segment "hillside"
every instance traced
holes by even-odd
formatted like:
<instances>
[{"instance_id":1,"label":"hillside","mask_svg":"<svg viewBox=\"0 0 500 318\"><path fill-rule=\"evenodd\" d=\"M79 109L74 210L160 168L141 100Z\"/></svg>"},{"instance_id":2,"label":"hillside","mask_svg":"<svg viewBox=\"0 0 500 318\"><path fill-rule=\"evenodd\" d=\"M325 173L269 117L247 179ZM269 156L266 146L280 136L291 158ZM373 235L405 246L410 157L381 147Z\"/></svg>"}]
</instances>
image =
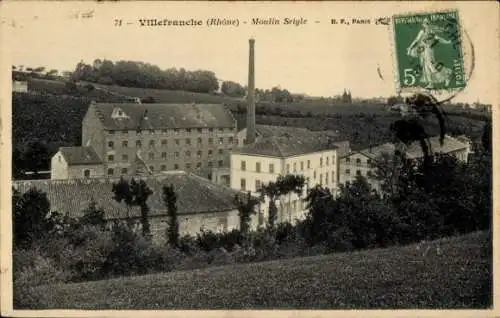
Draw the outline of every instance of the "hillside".
<instances>
[{"instance_id":1,"label":"hillside","mask_svg":"<svg viewBox=\"0 0 500 318\"><path fill-rule=\"evenodd\" d=\"M191 309L202 308L235 309L282 308L350 309L391 308L399 309L416 308L452 309L457 308L484 308L491 303L491 263L483 249L489 234L479 232L464 236L436 241L433 246L440 245L441 255L437 255L435 247L423 257L423 248L416 245L400 247L249 264L218 267L189 271L130 277L93 282L44 286L35 288L33 296L39 300L37 308L68 309Z\"/></svg>"}]
</instances>

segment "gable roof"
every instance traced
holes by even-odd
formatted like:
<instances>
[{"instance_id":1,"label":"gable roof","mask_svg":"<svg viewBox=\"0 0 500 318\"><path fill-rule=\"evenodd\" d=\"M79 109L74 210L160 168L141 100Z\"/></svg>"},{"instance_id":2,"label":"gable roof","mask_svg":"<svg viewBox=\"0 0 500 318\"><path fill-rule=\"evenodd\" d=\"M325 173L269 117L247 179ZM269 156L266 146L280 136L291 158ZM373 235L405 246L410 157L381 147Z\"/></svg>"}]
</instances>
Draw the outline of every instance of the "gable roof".
<instances>
[{"instance_id":1,"label":"gable roof","mask_svg":"<svg viewBox=\"0 0 500 318\"><path fill-rule=\"evenodd\" d=\"M259 138L252 144L246 145L240 148L234 149L231 153L236 154L258 155L283 158L328 150L332 150L337 148L332 142L320 135L314 134L308 134L301 136L294 136L290 135Z\"/></svg>"},{"instance_id":2,"label":"gable roof","mask_svg":"<svg viewBox=\"0 0 500 318\"><path fill-rule=\"evenodd\" d=\"M112 103L97 103L93 102L89 107L89 111L94 111L99 119L102 123L105 129L113 130L158 129L187 128L201 128L208 127L233 128L237 125L235 119L230 111L222 104L162 104ZM127 117L121 118L112 118L113 110L120 108Z\"/></svg>"},{"instance_id":3,"label":"gable roof","mask_svg":"<svg viewBox=\"0 0 500 318\"><path fill-rule=\"evenodd\" d=\"M59 147L59 151L66 161L68 165L88 165L103 164L101 159L92 147Z\"/></svg>"},{"instance_id":4,"label":"gable roof","mask_svg":"<svg viewBox=\"0 0 500 318\"><path fill-rule=\"evenodd\" d=\"M223 186L217 185L201 177L182 171L173 171L146 177L135 177L135 180L144 180L154 193L149 198L147 203L150 209L150 216L161 216L166 215L166 208L162 198L163 186L172 184L177 197L178 214L186 214L227 211L237 208L233 201L236 194L243 194L240 192ZM112 185L120 178L91 178L89 179L61 180L33 180L27 181L19 180L13 181L13 187L23 193L34 187L46 193L51 205L51 211L55 211L75 217L81 216L84 209L88 207L93 199L100 208L104 209L106 219L122 219L127 218L127 208L125 204L116 202L113 198ZM140 217L139 207L131 207L130 217Z\"/></svg>"}]
</instances>

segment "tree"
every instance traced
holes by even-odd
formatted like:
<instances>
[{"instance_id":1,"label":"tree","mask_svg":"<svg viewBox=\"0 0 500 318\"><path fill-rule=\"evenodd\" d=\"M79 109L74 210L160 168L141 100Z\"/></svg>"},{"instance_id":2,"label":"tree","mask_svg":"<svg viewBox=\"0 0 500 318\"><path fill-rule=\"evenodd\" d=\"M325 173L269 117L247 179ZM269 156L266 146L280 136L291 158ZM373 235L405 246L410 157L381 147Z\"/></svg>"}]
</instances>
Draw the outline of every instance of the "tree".
<instances>
[{"instance_id":1,"label":"tree","mask_svg":"<svg viewBox=\"0 0 500 318\"><path fill-rule=\"evenodd\" d=\"M104 228L106 224L105 215L104 211L102 208L98 207L96 201L92 200L89 205L83 212L83 216L79 220L82 225L95 225L100 226Z\"/></svg>"},{"instance_id":2,"label":"tree","mask_svg":"<svg viewBox=\"0 0 500 318\"><path fill-rule=\"evenodd\" d=\"M138 182L133 179L128 183L122 176L119 181L113 184L112 190L114 194L114 199L118 202L124 202L128 208L128 219L131 223L130 214L129 215L131 206L136 206L140 207L141 213L142 232L144 237L148 239L150 238L149 209L147 203L148 197L154 193L147 185L143 179Z\"/></svg>"},{"instance_id":3,"label":"tree","mask_svg":"<svg viewBox=\"0 0 500 318\"><path fill-rule=\"evenodd\" d=\"M21 195L17 190L13 189L12 201L13 211L13 240L15 245L21 247L29 247L46 237L50 227L48 216L50 212L50 203L45 193L35 188L31 188L25 193Z\"/></svg>"},{"instance_id":4,"label":"tree","mask_svg":"<svg viewBox=\"0 0 500 318\"><path fill-rule=\"evenodd\" d=\"M172 184L169 186L163 186L163 200L167 208L168 220L167 234L168 242L174 246L179 248L179 225L177 213L178 213L177 208L177 197Z\"/></svg>"},{"instance_id":5,"label":"tree","mask_svg":"<svg viewBox=\"0 0 500 318\"><path fill-rule=\"evenodd\" d=\"M240 230L242 234L246 237L250 229L251 214L252 215L256 213L255 206L259 204L259 200L256 199L251 196L250 192L248 192L245 199L241 199L241 197L236 194L234 201L236 204L239 212L240 224Z\"/></svg>"}]
</instances>

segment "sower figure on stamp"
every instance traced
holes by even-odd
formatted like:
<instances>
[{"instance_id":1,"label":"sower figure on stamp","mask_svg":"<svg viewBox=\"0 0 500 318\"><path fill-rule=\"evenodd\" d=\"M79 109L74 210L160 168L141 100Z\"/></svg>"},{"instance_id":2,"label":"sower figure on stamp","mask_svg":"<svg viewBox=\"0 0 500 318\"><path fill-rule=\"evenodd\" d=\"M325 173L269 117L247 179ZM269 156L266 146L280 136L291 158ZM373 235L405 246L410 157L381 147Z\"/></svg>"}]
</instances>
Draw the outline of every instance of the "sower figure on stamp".
<instances>
[{"instance_id":1,"label":"sower figure on stamp","mask_svg":"<svg viewBox=\"0 0 500 318\"><path fill-rule=\"evenodd\" d=\"M438 43L447 44L451 44L452 42L437 35L437 33L443 31L440 27L430 24L428 18L425 18L422 23L422 28L415 39L407 49L407 53L410 57L419 58L421 69L421 75L420 80L422 84L427 84L426 89L433 89L435 85L444 83L447 88L450 83L452 75L452 70L446 67L441 63L437 63L435 57L434 46Z\"/></svg>"}]
</instances>

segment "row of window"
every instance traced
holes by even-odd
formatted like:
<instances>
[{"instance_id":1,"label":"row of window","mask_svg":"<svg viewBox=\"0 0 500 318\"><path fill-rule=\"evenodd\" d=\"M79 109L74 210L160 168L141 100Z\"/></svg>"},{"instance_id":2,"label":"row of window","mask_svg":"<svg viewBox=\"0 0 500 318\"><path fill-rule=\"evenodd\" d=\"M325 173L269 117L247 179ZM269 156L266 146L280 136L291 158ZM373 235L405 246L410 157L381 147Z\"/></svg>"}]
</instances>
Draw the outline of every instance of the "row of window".
<instances>
[{"instance_id":1,"label":"row of window","mask_svg":"<svg viewBox=\"0 0 500 318\"><path fill-rule=\"evenodd\" d=\"M142 130L137 130L136 133L140 134L144 133L155 134L169 134L178 135L184 133L190 134L190 133L194 132L201 133L212 132L217 131L221 133L226 132L232 132L236 130L236 128L220 128L216 129L212 128L187 128L185 129L166 129L156 130L152 129ZM118 131L112 130L108 130L108 134L112 135L116 132L120 132L125 135L129 133L128 132L127 130Z\"/></svg>"},{"instance_id":2,"label":"row of window","mask_svg":"<svg viewBox=\"0 0 500 318\"><path fill-rule=\"evenodd\" d=\"M182 167L178 164L174 164L174 166L173 170L175 170L184 169L189 170L193 168L193 165L190 163L185 163L184 167ZM114 168L110 168L106 171L109 176L113 176L116 173ZM125 175L129 172L128 168L122 168L119 170L121 174ZM160 171L167 171L167 166L165 165L160 165L159 170ZM202 163L198 162L195 166L196 169L200 169L202 167ZM154 166L150 164L149 169L152 172L156 171ZM213 167L214 163L210 161L207 164L208 167ZM219 161L218 162L218 166L221 167L223 166L223 161L221 160ZM90 176L90 172L89 171L87 176L86 174L88 170L85 170L84 175L86 177Z\"/></svg>"},{"instance_id":3,"label":"row of window","mask_svg":"<svg viewBox=\"0 0 500 318\"><path fill-rule=\"evenodd\" d=\"M108 162L112 162L115 161L115 155L111 154L110 153L107 157ZM151 152L149 153L148 154L148 160L155 160L156 156L155 153ZM127 161L130 159L129 158L128 154L122 154L121 157L122 161ZM166 160L167 158L167 152L162 152L160 156L161 160ZM192 154L192 152L188 150L184 152L186 158L191 158ZM202 157L202 153L201 151L197 151L196 156L199 159L203 158ZM178 158L180 157L180 153L178 152L173 152L173 156L174 158ZM208 150L208 158L211 158L213 154L213 150ZM223 155L224 153L223 149L219 149L218 152L219 155Z\"/></svg>"},{"instance_id":4,"label":"row of window","mask_svg":"<svg viewBox=\"0 0 500 318\"><path fill-rule=\"evenodd\" d=\"M371 159L368 158L366 161L367 166L368 165L372 165L372 163ZM357 163L355 164L361 164L362 162L363 161L359 158L357 158L355 162ZM349 157L346 157L345 160L348 165L351 161Z\"/></svg>"},{"instance_id":5,"label":"row of window","mask_svg":"<svg viewBox=\"0 0 500 318\"><path fill-rule=\"evenodd\" d=\"M241 178L240 183L240 187L242 191L246 191L247 189L246 184L246 180L245 178ZM256 178L255 183L255 190L258 191L262 186L262 182ZM329 176L330 175L326 174L324 175L325 179L325 185L329 185ZM319 184L323 186L323 174L319 174ZM331 171L331 180L333 184L335 181L335 173ZM314 179L316 179L316 172L314 172ZM307 178L307 183L309 183L309 178Z\"/></svg>"},{"instance_id":6,"label":"row of window","mask_svg":"<svg viewBox=\"0 0 500 318\"><path fill-rule=\"evenodd\" d=\"M262 172L261 166L261 162L256 162L255 167L255 172L259 173ZM246 161L242 159L240 168L242 171L246 171ZM274 168L274 164L269 164L268 172L270 173L274 173L275 169ZM304 161L300 161L300 171L304 171ZM293 163L293 173L297 172L297 163ZM307 159L307 169L311 169L311 161ZM286 164L286 172L290 174L290 164ZM328 158L327 156L325 161L327 167L329 164L329 156ZM323 167L323 158L320 158L320 167ZM332 159L332 163L334 162L335 158L333 155Z\"/></svg>"},{"instance_id":7,"label":"row of window","mask_svg":"<svg viewBox=\"0 0 500 318\"><path fill-rule=\"evenodd\" d=\"M160 141L162 147L167 147L168 145L168 140L164 139ZM121 146L122 144L122 148L128 148L129 145L128 140L123 140ZM108 141L108 148L113 149L115 148L115 144L114 141ZM135 144L137 149L142 147L142 142L141 140L137 140ZM155 147L156 145L156 140L150 140L149 143L149 147ZM225 138L221 137L217 140L219 145L223 145L224 143L224 139ZM174 141L176 146L180 146L181 144L181 140L179 139L175 139ZM202 138L198 138L197 141L197 145L200 146L204 143L203 142ZM191 140L192 139L185 139L185 145L190 146L188 145L192 145ZM234 140L234 138L232 137L228 137L228 144L233 144ZM208 138L208 144L212 145L215 143L214 142L213 138Z\"/></svg>"},{"instance_id":8,"label":"row of window","mask_svg":"<svg viewBox=\"0 0 500 318\"><path fill-rule=\"evenodd\" d=\"M366 175L369 177L372 177L373 175L372 171L367 171ZM350 175L351 172L350 169L346 169L345 172L346 175ZM362 174L363 173L359 170L356 170L356 175L357 175L361 176Z\"/></svg>"}]
</instances>

